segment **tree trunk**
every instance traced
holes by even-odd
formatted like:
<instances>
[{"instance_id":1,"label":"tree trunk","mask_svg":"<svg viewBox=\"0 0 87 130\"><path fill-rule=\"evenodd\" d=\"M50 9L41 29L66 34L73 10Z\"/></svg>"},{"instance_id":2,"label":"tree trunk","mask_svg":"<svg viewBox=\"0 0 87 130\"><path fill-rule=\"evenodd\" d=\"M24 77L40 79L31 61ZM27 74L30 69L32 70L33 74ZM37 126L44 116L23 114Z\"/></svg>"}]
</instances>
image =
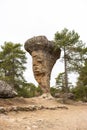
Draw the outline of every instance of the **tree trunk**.
<instances>
[{"instance_id":1,"label":"tree trunk","mask_svg":"<svg viewBox=\"0 0 87 130\"><path fill-rule=\"evenodd\" d=\"M68 81L67 68L67 59L65 50L65 46L64 48L64 65L65 77L65 93L68 93L69 91L68 85Z\"/></svg>"}]
</instances>

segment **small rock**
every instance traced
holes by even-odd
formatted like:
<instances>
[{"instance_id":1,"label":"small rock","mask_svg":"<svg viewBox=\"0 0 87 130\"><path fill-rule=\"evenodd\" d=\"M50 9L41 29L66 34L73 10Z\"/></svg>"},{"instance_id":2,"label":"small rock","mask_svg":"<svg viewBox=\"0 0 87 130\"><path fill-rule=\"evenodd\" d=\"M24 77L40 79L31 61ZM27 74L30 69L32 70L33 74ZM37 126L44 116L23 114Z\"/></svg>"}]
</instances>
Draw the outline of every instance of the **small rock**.
<instances>
[{"instance_id":1,"label":"small rock","mask_svg":"<svg viewBox=\"0 0 87 130\"><path fill-rule=\"evenodd\" d=\"M34 125L33 124L32 128L38 128L38 126Z\"/></svg>"},{"instance_id":2,"label":"small rock","mask_svg":"<svg viewBox=\"0 0 87 130\"><path fill-rule=\"evenodd\" d=\"M25 126L25 130L30 130L32 129L28 126Z\"/></svg>"}]
</instances>

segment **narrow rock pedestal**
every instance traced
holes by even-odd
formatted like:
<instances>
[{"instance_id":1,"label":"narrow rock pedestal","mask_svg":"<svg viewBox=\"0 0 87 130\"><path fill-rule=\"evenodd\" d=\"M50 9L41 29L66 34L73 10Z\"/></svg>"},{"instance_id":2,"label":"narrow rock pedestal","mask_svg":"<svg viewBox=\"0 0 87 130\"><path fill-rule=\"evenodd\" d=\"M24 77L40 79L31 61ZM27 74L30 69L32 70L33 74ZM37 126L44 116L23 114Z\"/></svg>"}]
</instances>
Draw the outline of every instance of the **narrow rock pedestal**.
<instances>
[{"instance_id":1,"label":"narrow rock pedestal","mask_svg":"<svg viewBox=\"0 0 87 130\"><path fill-rule=\"evenodd\" d=\"M48 41L46 37L44 36L36 36L38 37L34 37L30 39L25 42L25 46L24 46L26 51L29 52L32 57L33 61L33 68L34 76L36 80L39 84L39 85L41 88L44 94L45 93L50 93L50 78L52 69L56 61L56 60L60 58L60 52L61 52L60 48L59 48L55 50L54 47L54 42L52 41Z\"/></svg>"}]
</instances>

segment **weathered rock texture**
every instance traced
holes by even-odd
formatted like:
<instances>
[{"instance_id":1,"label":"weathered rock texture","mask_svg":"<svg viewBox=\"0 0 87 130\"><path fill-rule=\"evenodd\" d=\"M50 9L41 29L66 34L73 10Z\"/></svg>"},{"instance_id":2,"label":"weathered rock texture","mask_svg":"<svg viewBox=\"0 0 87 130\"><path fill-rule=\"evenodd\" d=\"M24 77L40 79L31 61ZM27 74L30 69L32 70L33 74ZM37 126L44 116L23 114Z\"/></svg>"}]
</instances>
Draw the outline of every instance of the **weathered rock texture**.
<instances>
[{"instance_id":1,"label":"weathered rock texture","mask_svg":"<svg viewBox=\"0 0 87 130\"><path fill-rule=\"evenodd\" d=\"M26 51L27 51L31 54L33 61L33 70L36 81L40 84L39 85L41 88L44 94L45 93L49 93L50 91L50 77L53 66L58 58L60 57L60 54L61 50L59 48L55 50L54 48L54 44L53 41L48 41L46 37L44 36L36 36L38 37L34 37L30 39L25 42L25 47Z\"/></svg>"},{"instance_id":2,"label":"weathered rock texture","mask_svg":"<svg viewBox=\"0 0 87 130\"><path fill-rule=\"evenodd\" d=\"M63 105L58 106L48 107L41 105L30 105L28 106L16 106L4 107L0 107L0 113L7 113L12 112L16 111L14 112L23 111L30 111L43 110L43 109L52 110L63 109L67 109L69 108Z\"/></svg>"},{"instance_id":3,"label":"weathered rock texture","mask_svg":"<svg viewBox=\"0 0 87 130\"><path fill-rule=\"evenodd\" d=\"M6 98L10 97L14 97L18 94L17 93L13 88L13 87L8 84L4 81L0 80L0 97Z\"/></svg>"}]
</instances>

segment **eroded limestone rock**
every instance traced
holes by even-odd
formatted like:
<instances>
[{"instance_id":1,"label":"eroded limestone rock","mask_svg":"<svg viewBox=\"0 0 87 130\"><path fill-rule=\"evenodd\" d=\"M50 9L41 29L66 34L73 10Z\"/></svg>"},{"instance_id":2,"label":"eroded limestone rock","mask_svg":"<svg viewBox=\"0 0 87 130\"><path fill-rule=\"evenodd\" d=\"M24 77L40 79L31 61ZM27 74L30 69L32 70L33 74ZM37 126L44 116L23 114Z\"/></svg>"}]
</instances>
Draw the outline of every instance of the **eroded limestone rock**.
<instances>
[{"instance_id":1,"label":"eroded limestone rock","mask_svg":"<svg viewBox=\"0 0 87 130\"><path fill-rule=\"evenodd\" d=\"M0 98L4 98L13 97L17 96L17 93L12 86L11 86L4 81L0 80Z\"/></svg>"},{"instance_id":2,"label":"eroded limestone rock","mask_svg":"<svg viewBox=\"0 0 87 130\"><path fill-rule=\"evenodd\" d=\"M44 94L45 93L50 93L50 79L51 73L53 66L55 63L58 58L59 60L61 50L59 48L55 50L54 49L54 45L53 41L48 41L46 37L44 36L36 36L38 37L34 37L30 39L25 42L25 50L29 52L32 57L33 61L33 68L34 76L36 80L39 84L39 85L41 88Z\"/></svg>"}]
</instances>

